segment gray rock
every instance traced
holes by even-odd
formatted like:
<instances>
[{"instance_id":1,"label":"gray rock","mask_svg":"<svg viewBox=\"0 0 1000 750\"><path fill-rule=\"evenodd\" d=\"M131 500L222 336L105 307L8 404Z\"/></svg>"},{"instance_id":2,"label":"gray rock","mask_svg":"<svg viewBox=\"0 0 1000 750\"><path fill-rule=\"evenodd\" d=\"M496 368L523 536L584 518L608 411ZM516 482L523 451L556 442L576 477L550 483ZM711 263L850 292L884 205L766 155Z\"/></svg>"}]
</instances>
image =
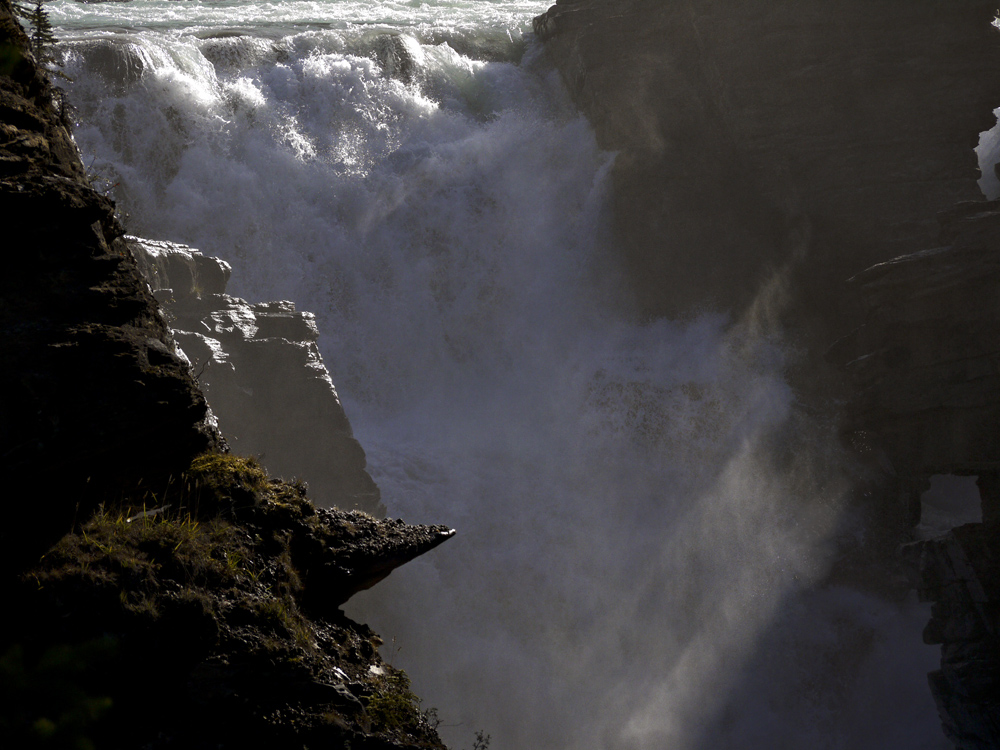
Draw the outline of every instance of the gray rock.
<instances>
[{"instance_id":1,"label":"gray rock","mask_svg":"<svg viewBox=\"0 0 1000 750\"><path fill-rule=\"evenodd\" d=\"M929 681L945 733L959 750L982 750L1000 747L1000 703L996 700L1000 687L1000 641L997 616L1000 599L1000 569L995 540L997 529L994 525L967 524L938 539L908 545L903 552L913 565L911 569L922 600L933 601L932 618L924 633L925 642L942 644L941 668L929 675Z\"/></svg>"},{"instance_id":2,"label":"gray rock","mask_svg":"<svg viewBox=\"0 0 1000 750\"><path fill-rule=\"evenodd\" d=\"M155 293L161 297L176 341L187 356L222 431L236 453L257 456L271 474L307 481L312 499L320 505L362 510L377 516L386 514L377 487L367 472L365 455L353 432L317 346L319 333L312 313L296 311L293 303L285 301L252 304L224 293L231 269L227 263L183 245L129 237L128 244Z\"/></svg>"}]
</instances>

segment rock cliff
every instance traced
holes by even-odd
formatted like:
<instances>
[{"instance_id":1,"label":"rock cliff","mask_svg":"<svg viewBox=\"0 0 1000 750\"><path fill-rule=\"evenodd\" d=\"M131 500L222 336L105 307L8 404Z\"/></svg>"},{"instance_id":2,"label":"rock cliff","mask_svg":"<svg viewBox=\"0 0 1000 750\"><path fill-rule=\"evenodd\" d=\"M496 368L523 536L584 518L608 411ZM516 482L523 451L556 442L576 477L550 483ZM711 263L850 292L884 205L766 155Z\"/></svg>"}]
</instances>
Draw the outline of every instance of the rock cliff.
<instances>
[{"instance_id":1,"label":"rock cliff","mask_svg":"<svg viewBox=\"0 0 1000 750\"><path fill-rule=\"evenodd\" d=\"M852 292L866 313L862 325L831 348L828 356L843 366L851 380L854 396L848 400L845 427L863 432L884 451L893 469L897 492L881 498L881 502L906 506L898 509L914 523L920 520L920 496L935 473L977 477L983 523L962 525L941 537L905 546L912 580L922 601L933 602L932 619L923 633L926 644L942 644L941 669L930 675L930 684L946 734L960 750L984 750L1000 745L1000 632L997 620L1000 596L996 583L1000 558L1000 307L1000 201L962 203L940 214L941 229L939 246L876 265L851 279Z\"/></svg>"},{"instance_id":2,"label":"rock cliff","mask_svg":"<svg viewBox=\"0 0 1000 750\"><path fill-rule=\"evenodd\" d=\"M448 527L413 526L353 511L317 508L306 498L304 484L273 480L254 460L228 454L226 442L115 217L113 203L91 187L60 110L59 96L33 57L8 0L0 0L0 219L5 233L6 271L0 285L0 341L4 354L0 430L4 521L0 528L0 596L6 616L0 622L0 747L226 748L330 746L384 750L444 747L403 673L380 660L378 635L345 617L339 605L415 557L435 548L454 534ZM305 365L328 403L337 399L318 358L309 356L314 331L307 317L282 304L256 308L223 296L226 269L217 263L199 269L197 283L221 303L203 342L224 340L224 321L252 323L254 334L234 336L247 348L293 349L284 366ZM370 478L329 475L327 501L374 499ZM340 411L337 438L323 450L345 449L356 466L360 452ZM242 365L254 360L236 346L231 357ZM174 267L169 276L177 289L184 269ZM146 272L166 273L169 263Z\"/></svg>"},{"instance_id":3,"label":"rock cliff","mask_svg":"<svg viewBox=\"0 0 1000 750\"><path fill-rule=\"evenodd\" d=\"M922 600L935 603L924 640L942 646L941 668L929 677L946 735L962 750L1000 746L1000 704L997 569L1000 502L1000 204L980 200L974 148L1000 99L996 75L1000 38L992 24L996 5L976 0L949 2L769 0L618 0L560 0L534 24L575 100L592 122L602 147L618 151L612 185L618 234L642 310L651 315L684 312L708 304L740 312L755 302L778 302L804 350L807 375L796 384L842 425L852 449L863 458L857 481L872 535L883 549L904 541L921 518L921 494L936 473L977 477L984 520L906 547L903 557ZM884 550L861 560L869 569L901 564ZM842 370L832 378L818 359L836 337L826 357Z\"/></svg>"},{"instance_id":4,"label":"rock cliff","mask_svg":"<svg viewBox=\"0 0 1000 750\"><path fill-rule=\"evenodd\" d=\"M206 402L176 349L164 318L123 243L111 202L90 187L73 141L52 100L54 91L25 51L23 34L5 2L0 10L0 222L4 228L7 269L0 284L0 342L4 355L0 417L0 469L7 480L7 498L22 497L24 501L5 503L6 521L0 531L0 559L33 557L72 526L75 516L86 516L106 494L182 471L196 454L223 445L208 417Z\"/></svg>"},{"instance_id":5,"label":"rock cliff","mask_svg":"<svg viewBox=\"0 0 1000 750\"><path fill-rule=\"evenodd\" d=\"M312 500L322 505L361 510L382 517L385 513L377 487L365 469L366 457L352 430L316 344L319 333L312 313L297 312L291 302L250 303L224 294L231 270L225 262L181 245L129 237L125 241L167 314L172 335L187 356L223 433L235 452L256 456L272 475L308 480Z\"/></svg>"},{"instance_id":6,"label":"rock cliff","mask_svg":"<svg viewBox=\"0 0 1000 750\"><path fill-rule=\"evenodd\" d=\"M917 482L936 473L980 476L987 483L987 476L1000 470L1000 304L1000 202L964 202L939 215L941 230L938 246L878 264L851 278L850 294L864 314L863 324L835 344L827 356L843 365L853 385L846 426L872 431L900 476ZM987 515L1000 514L1000 507L990 507Z\"/></svg>"},{"instance_id":7,"label":"rock cliff","mask_svg":"<svg viewBox=\"0 0 1000 750\"><path fill-rule=\"evenodd\" d=\"M602 147L620 152L614 168L614 206L619 234L643 309L652 314L682 311L707 299L722 307L746 305L775 271L788 271L798 292L799 311L845 314L836 283L874 263L930 246L936 231L933 215L958 201L978 198L975 147L980 132L993 126L992 110L1000 101L1000 85L993 73L1000 62L1000 36L990 25L996 5L982 0L887 2L804 0L687 0L665 3L654 0L560 0L534 24L574 98L594 127Z\"/></svg>"}]
</instances>

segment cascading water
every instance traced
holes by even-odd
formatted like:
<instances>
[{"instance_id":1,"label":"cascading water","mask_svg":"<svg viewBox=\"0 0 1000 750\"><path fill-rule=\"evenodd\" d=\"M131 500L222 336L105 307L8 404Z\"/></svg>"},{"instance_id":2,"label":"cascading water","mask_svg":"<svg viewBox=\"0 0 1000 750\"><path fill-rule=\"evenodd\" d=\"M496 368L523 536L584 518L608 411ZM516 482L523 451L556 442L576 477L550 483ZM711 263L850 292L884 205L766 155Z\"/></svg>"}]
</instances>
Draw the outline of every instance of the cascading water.
<instances>
[{"instance_id":1,"label":"cascading water","mask_svg":"<svg viewBox=\"0 0 1000 750\"><path fill-rule=\"evenodd\" d=\"M601 153L526 29L547 3L492 0L389 2L182 3L146 0L100 6L53 0L70 94L80 113L76 138L96 179L112 189L131 232L189 243L235 264L233 291L251 299L289 298L318 315L323 352L391 514L413 522L447 522L461 532L447 547L402 569L347 607L387 638L387 659L408 669L426 706L437 706L445 739L462 748L480 727L493 736L493 750L696 748L946 748L923 675L935 666L937 650L919 645L926 609L845 587L820 586L840 534L861 532L845 520L841 498L847 489L823 426L803 415L783 377L783 342L710 315L638 325L632 319L605 220L605 177L614 156Z\"/></svg>"}]
</instances>

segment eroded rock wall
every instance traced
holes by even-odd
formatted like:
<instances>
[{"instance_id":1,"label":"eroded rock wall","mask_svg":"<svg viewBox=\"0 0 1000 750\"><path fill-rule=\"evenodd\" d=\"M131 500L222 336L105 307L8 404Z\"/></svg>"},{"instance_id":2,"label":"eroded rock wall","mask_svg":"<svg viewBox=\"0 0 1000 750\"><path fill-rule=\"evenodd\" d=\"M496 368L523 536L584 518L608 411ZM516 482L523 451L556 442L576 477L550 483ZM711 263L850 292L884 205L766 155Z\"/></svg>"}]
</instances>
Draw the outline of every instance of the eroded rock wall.
<instances>
[{"instance_id":1,"label":"eroded rock wall","mask_svg":"<svg viewBox=\"0 0 1000 750\"><path fill-rule=\"evenodd\" d=\"M252 304L224 293L231 269L227 263L182 245L130 237L126 241L150 283L153 293L164 304L173 334L188 358L222 430L235 453L257 456L272 474L307 481L311 499L321 505L362 510L380 517L386 514L377 486L366 471L366 457L353 432L317 346L318 332L312 313L296 311L292 302L282 301Z\"/></svg>"},{"instance_id":2,"label":"eroded rock wall","mask_svg":"<svg viewBox=\"0 0 1000 750\"><path fill-rule=\"evenodd\" d=\"M979 133L993 125L992 108L1000 104L1000 83L994 73L1000 62L1000 36L991 25L996 5L982 1L752 0L560 0L534 24L574 98L593 125L603 148L620 151L614 170L614 201L618 230L643 310L651 314L672 313L695 306L744 307L772 272L792 264L799 305L835 317L840 314L837 282L874 263L930 246L936 231L933 215L958 201L978 198L975 147Z\"/></svg>"},{"instance_id":3,"label":"eroded rock wall","mask_svg":"<svg viewBox=\"0 0 1000 750\"><path fill-rule=\"evenodd\" d=\"M866 314L862 325L831 348L828 356L844 368L852 385L852 396L846 403L845 427L863 435L883 451L893 474L895 491L875 497L889 513L909 517L911 524L919 520L920 496L934 474L976 476L982 505L982 523L966 524L938 538L905 546L912 581L922 601L933 603L932 619L923 633L926 644L941 644L941 668L928 677L946 735L962 750L985 750L1000 745L1000 648L998 568L1000 558L1000 304L1000 202L962 203L941 214L940 245L871 267L850 280L854 298Z\"/></svg>"},{"instance_id":4,"label":"eroded rock wall","mask_svg":"<svg viewBox=\"0 0 1000 750\"><path fill-rule=\"evenodd\" d=\"M844 365L853 385L847 424L874 432L899 474L909 477L927 477L933 474L979 475L1000 470L1000 230L1000 201L963 203L941 214L940 245L875 265L850 279L852 298L864 312L864 323L832 348L828 357Z\"/></svg>"}]
</instances>

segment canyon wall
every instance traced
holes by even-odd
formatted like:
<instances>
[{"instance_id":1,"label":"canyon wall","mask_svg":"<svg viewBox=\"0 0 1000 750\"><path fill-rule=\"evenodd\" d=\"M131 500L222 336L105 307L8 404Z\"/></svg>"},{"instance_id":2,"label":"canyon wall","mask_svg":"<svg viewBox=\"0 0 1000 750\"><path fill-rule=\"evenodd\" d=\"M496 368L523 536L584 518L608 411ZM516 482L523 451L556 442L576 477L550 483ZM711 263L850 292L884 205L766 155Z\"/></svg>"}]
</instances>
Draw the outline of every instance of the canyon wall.
<instances>
[{"instance_id":1,"label":"canyon wall","mask_svg":"<svg viewBox=\"0 0 1000 750\"><path fill-rule=\"evenodd\" d=\"M962 203L940 214L941 229L938 246L873 266L850 280L851 295L865 312L863 324L832 346L827 357L843 366L853 394L846 402L843 426L877 445L893 468L895 491L879 501L896 505L914 523L920 519L920 497L936 474L975 476L981 500L982 522L965 524L941 536L903 547L911 579L922 601L932 602L932 618L923 632L925 644L942 644L941 668L928 677L946 735L962 750L986 750L1000 745L1000 648L998 566L1000 559L1000 307L1000 201Z\"/></svg>"},{"instance_id":2,"label":"canyon wall","mask_svg":"<svg viewBox=\"0 0 1000 750\"><path fill-rule=\"evenodd\" d=\"M654 0L560 0L534 24L574 98L594 127L602 147L619 152L614 169L614 206L619 235L642 309L650 314L675 313L698 305L745 308L775 271L787 271L797 290L798 310L832 318L850 312L841 306L837 282L879 261L927 247L937 233L933 214L957 201L978 198L975 146L980 132L993 126L992 110L1000 101L1000 86L994 74L1000 60L1000 36L990 24L996 4L975 0L870 3L863 0L681 0L667 4Z\"/></svg>"},{"instance_id":3,"label":"canyon wall","mask_svg":"<svg viewBox=\"0 0 1000 750\"><path fill-rule=\"evenodd\" d=\"M924 642L943 645L941 668L929 677L946 736L962 750L994 748L1000 740L996 571L1000 501L1000 204L981 201L974 148L1000 100L1000 35L991 24L996 6L975 0L922 2L687 0L666 4L650 0L560 0L534 24L575 100L591 121L603 147L617 151L613 190L617 230L641 309L646 315L681 314L706 305L741 313L774 302L802 349L810 380L822 380L820 409L839 421L847 441L881 476L877 490L859 483L874 518L890 519L883 544L896 546L920 520L921 496L936 473L975 476L980 490L983 521L907 547L903 556L922 601L934 603ZM840 372L825 371L822 353ZM878 565L895 566L888 554Z\"/></svg>"}]
</instances>

